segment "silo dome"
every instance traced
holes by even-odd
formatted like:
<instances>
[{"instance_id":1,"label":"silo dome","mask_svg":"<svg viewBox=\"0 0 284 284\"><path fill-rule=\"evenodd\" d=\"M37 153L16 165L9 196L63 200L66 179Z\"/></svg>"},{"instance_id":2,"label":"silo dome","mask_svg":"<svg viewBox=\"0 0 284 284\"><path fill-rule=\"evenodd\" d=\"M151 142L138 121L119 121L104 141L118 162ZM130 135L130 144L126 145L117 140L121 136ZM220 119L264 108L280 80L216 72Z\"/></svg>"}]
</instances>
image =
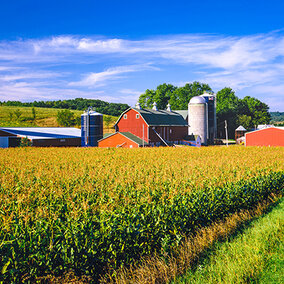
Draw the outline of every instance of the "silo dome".
<instances>
[{"instance_id":1,"label":"silo dome","mask_svg":"<svg viewBox=\"0 0 284 284\"><path fill-rule=\"evenodd\" d=\"M206 100L202 97L200 96L196 96L192 98L191 99L189 103L190 104L206 104Z\"/></svg>"},{"instance_id":2,"label":"silo dome","mask_svg":"<svg viewBox=\"0 0 284 284\"><path fill-rule=\"evenodd\" d=\"M103 138L103 114L99 113L95 111L90 108L89 107L87 111L81 115L81 145L84 146L96 146L98 145L97 141Z\"/></svg>"}]
</instances>

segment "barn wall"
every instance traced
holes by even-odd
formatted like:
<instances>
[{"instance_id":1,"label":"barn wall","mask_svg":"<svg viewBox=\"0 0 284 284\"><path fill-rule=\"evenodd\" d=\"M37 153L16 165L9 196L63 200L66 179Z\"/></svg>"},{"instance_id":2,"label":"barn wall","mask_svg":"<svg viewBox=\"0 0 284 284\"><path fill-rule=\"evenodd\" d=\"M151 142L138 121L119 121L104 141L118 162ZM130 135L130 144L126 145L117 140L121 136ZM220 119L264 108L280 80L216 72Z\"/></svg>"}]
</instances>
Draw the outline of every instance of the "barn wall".
<instances>
[{"instance_id":1,"label":"barn wall","mask_svg":"<svg viewBox=\"0 0 284 284\"><path fill-rule=\"evenodd\" d=\"M143 124L144 126L144 139L148 144L148 126L138 112L132 109L131 109L125 113L121 118L116 126L116 131L123 132L129 132L142 139L143 139ZM139 114L139 118L136 118L136 114ZM128 115L126 119L125 120L124 115Z\"/></svg>"},{"instance_id":2,"label":"barn wall","mask_svg":"<svg viewBox=\"0 0 284 284\"><path fill-rule=\"evenodd\" d=\"M187 135L188 129L186 126L157 126L156 125L155 130L164 140L173 142L182 140ZM149 127L149 132L150 144L151 142L154 143L161 142L161 140L153 130L152 127Z\"/></svg>"},{"instance_id":3,"label":"barn wall","mask_svg":"<svg viewBox=\"0 0 284 284\"><path fill-rule=\"evenodd\" d=\"M127 148L138 148L139 146L138 144L124 136L119 133L114 134L98 142L98 147L117 147L117 145L123 145L120 147Z\"/></svg>"},{"instance_id":4,"label":"barn wall","mask_svg":"<svg viewBox=\"0 0 284 284\"><path fill-rule=\"evenodd\" d=\"M267 128L262 130L246 133L246 146L284 146L284 130L279 129L271 127L272 128Z\"/></svg>"}]
</instances>

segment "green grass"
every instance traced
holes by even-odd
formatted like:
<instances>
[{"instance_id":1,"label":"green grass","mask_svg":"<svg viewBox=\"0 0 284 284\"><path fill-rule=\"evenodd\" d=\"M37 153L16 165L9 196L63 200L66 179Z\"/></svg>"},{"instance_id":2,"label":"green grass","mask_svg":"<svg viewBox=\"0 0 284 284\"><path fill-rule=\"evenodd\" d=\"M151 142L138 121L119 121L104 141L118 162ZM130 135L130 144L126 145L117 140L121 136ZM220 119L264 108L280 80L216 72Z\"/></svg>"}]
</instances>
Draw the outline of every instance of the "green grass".
<instances>
[{"instance_id":1,"label":"green grass","mask_svg":"<svg viewBox=\"0 0 284 284\"><path fill-rule=\"evenodd\" d=\"M224 243L219 243L215 245L211 252L201 262L197 264L196 268L189 271L174 282L172 283L265 283L284 283L283 256L283 241L284 213L284 198L271 212L252 223L250 227L245 230L238 236Z\"/></svg>"},{"instance_id":2,"label":"green grass","mask_svg":"<svg viewBox=\"0 0 284 284\"><path fill-rule=\"evenodd\" d=\"M284 281L284 249L283 242L281 242L279 246L269 260L264 271L263 272L260 276L259 281L262 284L269 283L273 284L274 283L283 283Z\"/></svg>"},{"instance_id":3,"label":"green grass","mask_svg":"<svg viewBox=\"0 0 284 284\"><path fill-rule=\"evenodd\" d=\"M0 127L59 127L59 126L56 120L57 114L61 109L45 108L35 107L36 114L36 118L37 119L33 120L32 111L32 107L24 107L4 106L0 106ZM111 118L111 122L109 126L105 125L105 128L111 132L112 127L116 121L117 117L110 116ZM72 110L75 116L79 116L84 112L79 110ZM18 111L22 114L17 119L16 113ZM104 115L104 118L109 117L108 115Z\"/></svg>"}]
</instances>

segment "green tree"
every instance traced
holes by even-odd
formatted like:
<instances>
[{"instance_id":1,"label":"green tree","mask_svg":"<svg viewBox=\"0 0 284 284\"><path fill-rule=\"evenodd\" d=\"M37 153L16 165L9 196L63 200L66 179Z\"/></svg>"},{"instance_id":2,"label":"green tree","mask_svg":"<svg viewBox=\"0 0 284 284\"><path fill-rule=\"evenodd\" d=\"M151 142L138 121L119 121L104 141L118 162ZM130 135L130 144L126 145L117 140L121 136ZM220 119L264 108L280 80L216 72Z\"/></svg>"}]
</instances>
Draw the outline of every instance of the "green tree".
<instances>
[{"instance_id":1,"label":"green tree","mask_svg":"<svg viewBox=\"0 0 284 284\"><path fill-rule=\"evenodd\" d=\"M170 84L164 84L157 86L156 90L151 90L147 89L144 93L140 95L139 100L142 108L151 108L154 102L156 102L158 109L166 109L167 104L170 103L173 110L187 109L189 101L192 97L197 96L202 94L206 91L207 92L213 92L209 85L198 82L194 82L189 84L189 83L182 87L177 87Z\"/></svg>"},{"instance_id":2,"label":"green tree","mask_svg":"<svg viewBox=\"0 0 284 284\"><path fill-rule=\"evenodd\" d=\"M227 122L229 139L234 137L235 129L237 128L238 108L238 102L239 100L234 91L230 88L227 87L217 92L216 100L217 100L216 110L217 120L217 135L220 139L225 137L225 119Z\"/></svg>"},{"instance_id":3,"label":"green tree","mask_svg":"<svg viewBox=\"0 0 284 284\"><path fill-rule=\"evenodd\" d=\"M266 104L255 98L248 96L247 96L240 100L239 99L238 108L238 113L242 115L250 116L251 118L250 125L249 123L249 128L252 128L260 124L267 124L271 121L271 116L269 112L269 108Z\"/></svg>"},{"instance_id":4,"label":"green tree","mask_svg":"<svg viewBox=\"0 0 284 284\"><path fill-rule=\"evenodd\" d=\"M58 113L57 114L57 121L60 126L68 127L72 126L76 124L76 120L73 112L67 109L56 112Z\"/></svg>"},{"instance_id":5,"label":"green tree","mask_svg":"<svg viewBox=\"0 0 284 284\"><path fill-rule=\"evenodd\" d=\"M17 121L19 121L22 114L22 112L18 109L17 108L14 112L14 114L16 118Z\"/></svg>"},{"instance_id":6,"label":"green tree","mask_svg":"<svg viewBox=\"0 0 284 284\"><path fill-rule=\"evenodd\" d=\"M170 104L174 110L184 110L188 108L188 104L191 98L195 96L201 95L205 92L210 92L211 94L212 90L209 85L195 81L195 82L191 83L187 83L185 86L177 88L173 93L169 101Z\"/></svg>"},{"instance_id":7,"label":"green tree","mask_svg":"<svg viewBox=\"0 0 284 284\"><path fill-rule=\"evenodd\" d=\"M32 120L35 121L36 117L36 111L34 107L32 107Z\"/></svg>"},{"instance_id":8,"label":"green tree","mask_svg":"<svg viewBox=\"0 0 284 284\"><path fill-rule=\"evenodd\" d=\"M20 143L20 147L27 147L32 146L32 142L26 137L22 137Z\"/></svg>"},{"instance_id":9,"label":"green tree","mask_svg":"<svg viewBox=\"0 0 284 284\"><path fill-rule=\"evenodd\" d=\"M251 126L252 124L252 120L251 116L243 114L241 114L237 116L237 125L242 125L244 128L249 129L253 126Z\"/></svg>"}]
</instances>

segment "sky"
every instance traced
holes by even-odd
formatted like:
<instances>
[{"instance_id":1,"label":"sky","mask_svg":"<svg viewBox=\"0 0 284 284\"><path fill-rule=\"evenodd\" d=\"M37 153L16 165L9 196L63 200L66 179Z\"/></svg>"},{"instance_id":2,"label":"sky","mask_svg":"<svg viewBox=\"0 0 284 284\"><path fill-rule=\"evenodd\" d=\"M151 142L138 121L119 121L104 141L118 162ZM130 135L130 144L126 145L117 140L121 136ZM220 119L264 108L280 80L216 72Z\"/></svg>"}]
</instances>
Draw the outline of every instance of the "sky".
<instances>
[{"instance_id":1,"label":"sky","mask_svg":"<svg viewBox=\"0 0 284 284\"><path fill-rule=\"evenodd\" d=\"M80 97L124 103L134 106L139 96L147 89L154 89L160 84L166 83L180 86L196 81L209 84L213 91L217 92L226 86L232 88L238 97L252 96L268 104L271 111L284 111L284 0L278 0L213 0L138 1L134 0L82 0L78 1L54 0L0 0L0 101L15 100L23 101L71 99Z\"/></svg>"}]
</instances>

